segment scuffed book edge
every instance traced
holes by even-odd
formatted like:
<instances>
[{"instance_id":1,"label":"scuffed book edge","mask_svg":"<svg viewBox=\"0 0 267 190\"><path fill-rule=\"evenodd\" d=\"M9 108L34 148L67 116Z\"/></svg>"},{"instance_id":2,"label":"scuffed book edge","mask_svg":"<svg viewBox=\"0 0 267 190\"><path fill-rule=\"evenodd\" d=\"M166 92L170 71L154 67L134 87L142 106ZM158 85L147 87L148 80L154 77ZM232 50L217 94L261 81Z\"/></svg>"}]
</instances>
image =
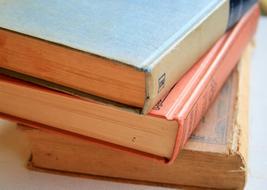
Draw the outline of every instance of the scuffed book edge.
<instances>
[{"instance_id":1,"label":"scuffed book edge","mask_svg":"<svg viewBox=\"0 0 267 190\"><path fill-rule=\"evenodd\" d=\"M207 190L207 188L196 187L192 186L188 186L175 184L161 183L152 182L144 180L130 179L116 177L99 175L90 174L80 173L69 171L65 171L53 169L48 169L37 166L36 167L34 163L32 160L32 155L30 155L30 159L29 157L27 164L26 162L26 167L30 170L38 172L40 172L57 175L62 175L66 176L83 178L88 179L99 180L112 182L119 183L123 183L135 185L142 185L151 186L155 187L155 186L159 187L174 188L178 190L180 189L193 190Z\"/></svg>"},{"instance_id":2,"label":"scuffed book edge","mask_svg":"<svg viewBox=\"0 0 267 190\"><path fill-rule=\"evenodd\" d=\"M239 77L238 81L238 85L237 98L235 106L234 124L234 128L232 140L233 142L228 144L232 145L228 149L230 155L235 155L241 160L241 164L240 169L244 175L245 180L244 186L240 188L243 189L247 180L247 173L248 147L249 139L248 135L249 125L249 79L250 79L249 75L249 71L252 53L254 46L253 41L246 49L243 55L237 68L238 76Z\"/></svg>"}]
</instances>

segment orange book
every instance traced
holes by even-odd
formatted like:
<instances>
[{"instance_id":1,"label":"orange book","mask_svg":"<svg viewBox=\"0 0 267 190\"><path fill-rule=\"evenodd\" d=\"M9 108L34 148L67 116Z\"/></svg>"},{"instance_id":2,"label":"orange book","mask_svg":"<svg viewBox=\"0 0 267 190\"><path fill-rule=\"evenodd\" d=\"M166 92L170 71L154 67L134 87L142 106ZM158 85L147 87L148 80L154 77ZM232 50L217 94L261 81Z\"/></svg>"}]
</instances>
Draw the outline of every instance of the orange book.
<instances>
[{"instance_id":1,"label":"orange book","mask_svg":"<svg viewBox=\"0 0 267 190\"><path fill-rule=\"evenodd\" d=\"M173 162L206 111L215 98L223 84L239 60L243 51L251 39L255 32L259 16L259 10L258 5L254 5L251 9L232 30L225 34L203 58L195 64L193 68L180 80L163 100L158 103L148 115L143 115L112 105L107 105L96 100L85 100L80 97L77 97L20 81L3 76L0 77L0 111L3 117L15 120L26 125L37 126L51 126L55 128L95 139L100 142L104 141L110 145L129 150L135 150L144 155L163 160L167 158L169 163Z\"/></svg>"}]
</instances>

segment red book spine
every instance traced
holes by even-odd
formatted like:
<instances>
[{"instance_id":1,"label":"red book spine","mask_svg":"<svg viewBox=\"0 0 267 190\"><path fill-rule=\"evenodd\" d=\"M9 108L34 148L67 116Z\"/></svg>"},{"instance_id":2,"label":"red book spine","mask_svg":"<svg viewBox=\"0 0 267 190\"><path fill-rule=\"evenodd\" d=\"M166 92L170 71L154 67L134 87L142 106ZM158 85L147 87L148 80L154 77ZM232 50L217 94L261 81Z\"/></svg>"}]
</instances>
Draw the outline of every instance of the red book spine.
<instances>
[{"instance_id":1,"label":"red book spine","mask_svg":"<svg viewBox=\"0 0 267 190\"><path fill-rule=\"evenodd\" d=\"M179 81L163 102L161 106L151 112L151 115L159 117L165 117L170 120L177 120L179 127L176 140L176 144L171 158L168 163L174 162L179 152L184 146L190 136L208 109L208 108L213 101L226 80L238 62L242 53L251 39L255 32L259 16L259 10L258 5L255 5L240 21L233 29L226 34L227 38L225 39L222 38L200 61L184 77L190 85L182 88L186 81ZM183 96L183 101L181 101L181 93ZM194 79L193 83L190 79ZM220 51L217 51L219 47ZM199 78L197 80L193 78Z\"/></svg>"}]
</instances>

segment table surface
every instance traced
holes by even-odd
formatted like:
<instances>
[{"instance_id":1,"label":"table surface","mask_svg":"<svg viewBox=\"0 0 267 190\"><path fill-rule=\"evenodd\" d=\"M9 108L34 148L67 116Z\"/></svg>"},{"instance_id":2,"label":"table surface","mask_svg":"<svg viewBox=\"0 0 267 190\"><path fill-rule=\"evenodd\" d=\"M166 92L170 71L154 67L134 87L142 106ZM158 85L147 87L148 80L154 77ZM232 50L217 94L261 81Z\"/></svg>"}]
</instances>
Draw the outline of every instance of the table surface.
<instances>
[{"instance_id":1,"label":"table surface","mask_svg":"<svg viewBox=\"0 0 267 190\"><path fill-rule=\"evenodd\" d=\"M127 184L82 178L37 172L28 170L26 167L27 160L30 153L27 141L15 129L15 124L6 121L0 120L0 189L13 189L26 190L41 189L55 189L59 190L62 189L66 190L70 189L107 189L111 190L128 189L144 190L157 189L167 190L167 188L138 185ZM253 56L253 60L251 70L250 97L250 108L249 159L249 166L248 182L246 186L246 190L255 189L266 189L267 185L267 142L265 141L267 132L267 127L264 127L267 114L267 89L264 84L267 80L267 18L262 16L256 36L256 48Z\"/></svg>"}]
</instances>

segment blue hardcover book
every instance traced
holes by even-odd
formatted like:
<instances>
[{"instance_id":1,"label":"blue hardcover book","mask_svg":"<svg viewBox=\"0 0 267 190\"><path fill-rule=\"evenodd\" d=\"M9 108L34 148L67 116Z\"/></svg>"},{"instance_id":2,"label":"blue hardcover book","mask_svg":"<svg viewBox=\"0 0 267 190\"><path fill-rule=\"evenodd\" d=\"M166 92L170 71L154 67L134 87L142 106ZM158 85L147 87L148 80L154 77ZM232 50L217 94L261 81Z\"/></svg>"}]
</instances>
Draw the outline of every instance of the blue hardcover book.
<instances>
[{"instance_id":1,"label":"blue hardcover book","mask_svg":"<svg viewBox=\"0 0 267 190\"><path fill-rule=\"evenodd\" d=\"M60 0L37 0L33 1L27 0L0 0L0 68L17 72L75 89L93 95L117 102L140 108L146 113L166 94L179 79L216 41L223 33L237 21L250 6L245 6L252 2L251 0L244 1L238 0L168 0L164 1L158 0L131 1L127 0L81 0L77 1L73 0L64 1Z\"/></svg>"}]
</instances>

